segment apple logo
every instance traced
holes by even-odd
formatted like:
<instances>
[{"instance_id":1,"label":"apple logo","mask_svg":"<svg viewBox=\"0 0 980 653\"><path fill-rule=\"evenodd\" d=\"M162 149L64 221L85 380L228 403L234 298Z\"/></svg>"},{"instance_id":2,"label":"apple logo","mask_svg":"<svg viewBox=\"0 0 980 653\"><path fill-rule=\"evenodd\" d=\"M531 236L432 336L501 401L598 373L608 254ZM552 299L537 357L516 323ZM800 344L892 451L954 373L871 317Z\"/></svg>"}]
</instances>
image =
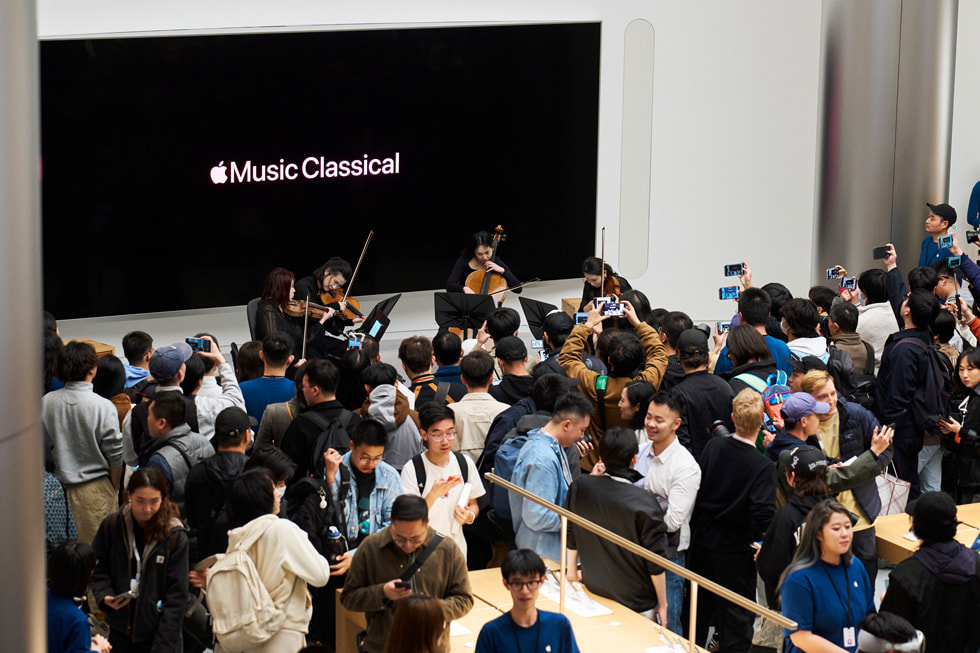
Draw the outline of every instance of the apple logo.
<instances>
[{"instance_id":1,"label":"apple logo","mask_svg":"<svg viewBox=\"0 0 980 653\"><path fill-rule=\"evenodd\" d=\"M222 160L218 165L211 168L210 173L210 178L214 184L223 184L227 182L227 167Z\"/></svg>"}]
</instances>

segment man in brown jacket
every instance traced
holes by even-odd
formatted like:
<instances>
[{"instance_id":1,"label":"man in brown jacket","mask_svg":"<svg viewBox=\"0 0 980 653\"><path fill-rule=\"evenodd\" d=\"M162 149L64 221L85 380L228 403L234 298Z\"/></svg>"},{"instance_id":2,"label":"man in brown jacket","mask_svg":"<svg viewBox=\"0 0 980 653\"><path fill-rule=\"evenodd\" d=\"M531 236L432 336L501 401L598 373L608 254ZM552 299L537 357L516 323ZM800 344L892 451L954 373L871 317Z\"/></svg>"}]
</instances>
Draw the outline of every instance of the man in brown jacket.
<instances>
[{"instance_id":1,"label":"man in brown jacket","mask_svg":"<svg viewBox=\"0 0 980 653\"><path fill-rule=\"evenodd\" d=\"M559 356L559 362L571 378L579 379L578 390L588 398L596 409L596 419L591 420L587 431L597 445L606 429L613 427L628 427L628 423L621 418L618 405L623 388L632 380L646 380L659 389L668 361L665 347L657 331L639 319L633 306L628 302L622 302L624 314L634 329L632 333L624 331L614 336L607 351L600 353L609 371L608 377L589 369L580 359L594 328L609 316L603 316L599 307L591 309L585 324L575 326L565 343ZM594 450L582 459L582 467L589 471L598 459ZM601 406L597 396L603 393L603 401ZM634 372L642 366L640 372L634 376Z\"/></svg>"},{"instance_id":2,"label":"man in brown jacket","mask_svg":"<svg viewBox=\"0 0 980 653\"><path fill-rule=\"evenodd\" d=\"M356 550L341 596L341 603L348 610L366 612L367 634L362 647L368 653L382 653L392 621L396 602L414 592L437 598L441 601L446 622L460 618L470 611L474 603L464 556L451 538L443 538L412 576L403 582L401 577L425 551L437 534L428 524L428 508L425 500L417 496L401 495L394 501L391 511L391 525L367 537ZM443 637L442 652L449 652L449 637Z\"/></svg>"}]
</instances>

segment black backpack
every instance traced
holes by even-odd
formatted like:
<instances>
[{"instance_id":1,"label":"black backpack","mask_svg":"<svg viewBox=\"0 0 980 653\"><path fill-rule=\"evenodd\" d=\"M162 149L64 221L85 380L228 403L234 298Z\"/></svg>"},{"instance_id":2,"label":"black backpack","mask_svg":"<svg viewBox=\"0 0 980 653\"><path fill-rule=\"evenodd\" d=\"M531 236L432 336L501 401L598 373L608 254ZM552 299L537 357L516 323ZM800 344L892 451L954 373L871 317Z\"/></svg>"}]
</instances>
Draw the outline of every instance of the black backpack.
<instances>
[{"instance_id":1,"label":"black backpack","mask_svg":"<svg viewBox=\"0 0 980 653\"><path fill-rule=\"evenodd\" d=\"M307 411L304 415L310 419L320 430L312 450L309 472L318 478L323 478L325 471L325 464L323 456L327 450L332 448L342 455L349 451L351 438L347 428L352 418L353 413L343 408L336 418L329 419L314 411Z\"/></svg>"},{"instance_id":2,"label":"black backpack","mask_svg":"<svg viewBox=\"0 0 980 653\"><path fill-rule=\"evenodd\" d=\"M855 370L850 355L832 344L828 348L829 355L828 364L828 371L835 380L835 386L843 399L849 402L856 403L875 414L874 388L876 380L874 373L875 357L873 347L866 342L862 341L867 353L865 368L861 371Z\"/></svg>"},{"instance_id":3,"label":"black backpack","mask_svg":"<svg viewBox=\"0 0 980 653\"><path fill-rule=\"evenodd\" d=\"M918 429L938 434L938 425L930 416L945 414L952 395L952 382L955 372L949 357L942 353L936 345L927 345L920 339L908 336L897 341L896 346L903 343L908 343L927 352L927 364L922 372L921 385L914 394L911 404L911 414L914 426Z\"/></svg>"},{"instance_id":4,"label":"black backpack","mask_svg":"<svg viewBox=\"0 0 980 653\"><path fill-rule=\"evenodd\" d=\"M350 473L346 465L341 464L338 470L340 477L340 487L338 493L338 501L334 501L329 487L321 477L305 477L289 486L284 497L287 509L287 517L307 533L312 544L321 555L328 557L332 553L327 545L329 528L334 525L346 537L347 531L343 506L344 499L348 493L350 485Z\"/></svg>"},{"instance_id":5,"label":"black backpack","mask_svg":"<svg viewBox=\"0 0 980 653\"><path fill-rule=\"evenodd\" d=\"M415 469L419 495L424 497L423 493L427 478L427 475L422 457L425 453L418 453L411 460ZM457 452L451 452L456 459L461 471L462 478L464 483L468 482L468 467L467 462L464 456Z\"/></svg>"}]
</instances>

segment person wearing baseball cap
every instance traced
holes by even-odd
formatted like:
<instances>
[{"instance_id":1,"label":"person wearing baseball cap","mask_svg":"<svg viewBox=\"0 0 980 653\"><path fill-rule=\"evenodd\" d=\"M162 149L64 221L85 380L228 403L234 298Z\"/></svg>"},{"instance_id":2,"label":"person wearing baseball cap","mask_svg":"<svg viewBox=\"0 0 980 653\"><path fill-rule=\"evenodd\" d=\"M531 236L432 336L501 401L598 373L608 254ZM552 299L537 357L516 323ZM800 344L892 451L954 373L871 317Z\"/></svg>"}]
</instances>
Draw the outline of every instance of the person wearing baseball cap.
<instances>
[{"instance_id":1,"label":"person wearing baseball cap","mask_svg":"<svg viewBox=\"0 0 980 653\"><path fill-rule=\"evenodd\" d=\"M820 423L819 416L831 412L831 407L826 403L816 401L810 394L803 392L794 392L785 399L781 408L784 425L779 431L765 452L771 460L777 461L782 451L807 444L820 450L820 443L816 437Z\"/></svg>"},{"instance_id":2,"label":"person wearing baseball cap","mask_svg":"<svg viewBox=\"0 0 980 653\"><path fill-rule=\"evenodd\" d=\"M715 422L722 421L730 431L735 431L732 416L733 389L726 380L708 372L710 346L705 332L696 328L683 330L677 341L678 358L686 376L671 389L683 399L682 423L677 432L677 438L692 454L698 462L707 443L712 437Z\"/></svg>"},{"instance_id":3,"label":"person wearing baseball cap","mask_svg":"<svg viewBox=\"0 0 980 653\"><path fill-rule=\"evenodd\" d=\"M899 615L923 632L930 651L956 652L980 650L980 628L976 628L975 621L980 612L980 555L955 540L958 525L956 504L950 496L941 492L925 492L911 507L913 533L922 541L918 551L898 565L890 574L888 590L881 602L881 610Z\"/></svg>"},{"instance_id":4,"label":"person wearing baseball cap","mask_svg":"<svg viewBox=\"0 0 980 653\"><path fill-rule=\"evenodd\" d=\"M929 212L925 220L925 230L927 234L921 245L920 251L919 266L931 266L934 262L948 258L951 254L947 247L940 247L939 240L947 235L957 220L957 215L955 209L946 203L936 205L927 203Z\"/></svg>"},{"instance_id":5,"label":"person wearing baseball cap","mask_svg":"<svg viewBox=\"0 0 980 653\"><path fill-rule=\"evenodd\" d=\"M498 401L510 405L530 396L534 380L527 370L527 362L528 356L525 344L518 336L506 336L497 341L494 355L503 374L500 382L489 387L489 394Z\"/></svg>"}]
</instances>

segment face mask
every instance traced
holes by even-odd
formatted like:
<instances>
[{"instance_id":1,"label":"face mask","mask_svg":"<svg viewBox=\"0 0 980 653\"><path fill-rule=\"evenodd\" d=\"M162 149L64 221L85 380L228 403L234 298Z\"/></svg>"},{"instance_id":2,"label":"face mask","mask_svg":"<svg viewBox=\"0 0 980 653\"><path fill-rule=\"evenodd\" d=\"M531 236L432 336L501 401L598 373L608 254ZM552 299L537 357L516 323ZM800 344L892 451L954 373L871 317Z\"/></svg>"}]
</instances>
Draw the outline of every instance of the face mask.
<instances>
[{"instance_id":1,"label":"face mask","mask_svg":"<svg viewBox=\"0 0 980 653\"><path fill-rule=\"evenodd\" d=\"M277 486L276 485L275 490L281 501L284 496L285 490L286 490L286 486Z\"/></svg>"}]
</instances>

